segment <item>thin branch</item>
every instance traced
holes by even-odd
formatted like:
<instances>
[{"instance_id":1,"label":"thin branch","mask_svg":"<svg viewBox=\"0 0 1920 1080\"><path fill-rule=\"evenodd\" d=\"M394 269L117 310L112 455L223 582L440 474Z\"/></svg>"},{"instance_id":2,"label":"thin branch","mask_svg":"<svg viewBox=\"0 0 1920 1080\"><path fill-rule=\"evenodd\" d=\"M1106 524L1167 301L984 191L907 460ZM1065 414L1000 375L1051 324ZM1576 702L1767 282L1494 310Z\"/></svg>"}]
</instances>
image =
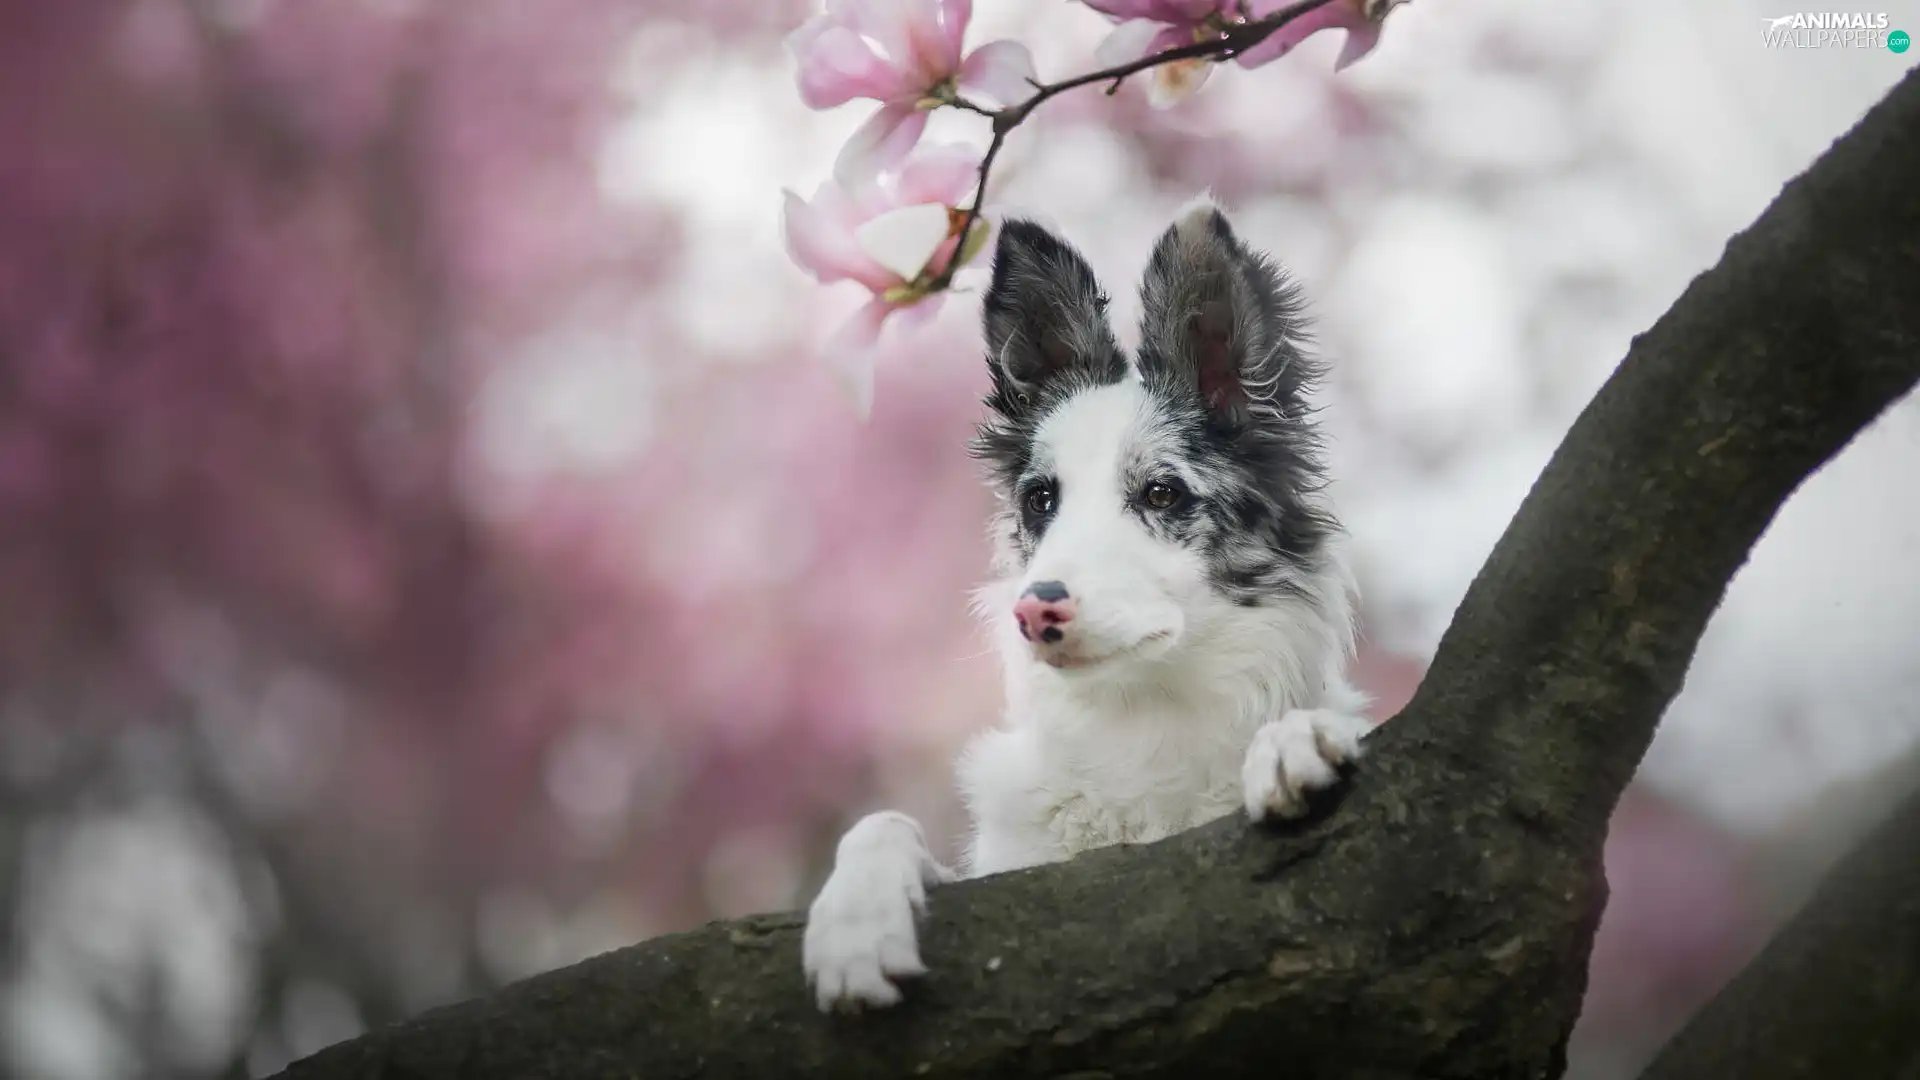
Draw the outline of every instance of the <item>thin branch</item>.
<instances>
[{"instance_id":1,"label":"thin branch","mask_svg":"<svg viewBox=\"0 0 1920 1080\"><path fill-rule=\"evenodd\" d=\"M937 292L948 288L960 264L959 253L966 251L970 234L981 214L991 170L1009 133L1025 121L1041 105L1062 93L1095 83L1110 82L1107 93L1114 94L1129 76L1157 67L1186 60L1207 59L1222 62L1242 54L1292 22L1337 0L1301 0L1259 19L1225 25L1217 37L1160 52L1053 83L1034 83L1036 93L1021 102L994 111L955 95L943 103L992 119L992 139L979 167L974 196L963 213L955 253L943 270L929 281L926 291Z\"/></svg>"}]
</instances>

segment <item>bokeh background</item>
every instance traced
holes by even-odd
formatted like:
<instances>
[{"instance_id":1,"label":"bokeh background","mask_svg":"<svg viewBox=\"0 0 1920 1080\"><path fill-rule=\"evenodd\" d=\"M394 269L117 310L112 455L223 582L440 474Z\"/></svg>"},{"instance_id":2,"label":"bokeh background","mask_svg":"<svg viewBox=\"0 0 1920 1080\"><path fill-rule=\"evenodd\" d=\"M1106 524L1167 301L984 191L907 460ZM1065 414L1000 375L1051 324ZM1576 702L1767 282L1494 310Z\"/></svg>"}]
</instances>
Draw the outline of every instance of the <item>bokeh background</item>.
<instances>
[{"instance_id":1,"label":"bokeh background","mask_svg":"<svg viewBox=\"0 0 1920 1080\"><path fill-rule=\"evenodd\" d=\"M804 905L844 824L883 804L918 813L949 853L963 826L947 771L959 742L996 715L998 676L965 602L986 568L985 492L963 450L983 384L971 296L883 357L873 420L862 427L817 361L817 345L859 297L813 285L782 254L779 188L809 193L864 110L804 110L780 38L809 13L799 0L0 0L0 975L0 1067L9 1077L64 1080L258 1075L367 1027L593 953L719 917ZM1136 90L1061 98L1015 135L992 194L1065 228L1107 276L1121 323L1132 323L1134 279L1171 208L1208 186L1307 284L1336 373L1324 394L1340 501L1358 546L1367 636L1358 671L1388 717L1408 697L1465 586L1565 429L1629 344L1765 203L1913 63L1886 51L1765 49L1760 5L1739 0L1422 0L1396 12L1379 52L1335 78L1327 39L1259 72L1226 71L1179 110L1151 113ZM1920 406L1907 402L1795 496L1736 583L1617 821L1607 860L1613 888L1574 1058L1581 1080L1624 1077L1761 943L1824 866L1909 783L1920 726ZM1105 23L1066 0L980 0L974 36L1028 41L1046 78L1084 70ZM978 119L940 115L935 136L984 140ZM1920 6L1887 0L1895 23L1920 32Z\"/></svg>"}]
</instances>

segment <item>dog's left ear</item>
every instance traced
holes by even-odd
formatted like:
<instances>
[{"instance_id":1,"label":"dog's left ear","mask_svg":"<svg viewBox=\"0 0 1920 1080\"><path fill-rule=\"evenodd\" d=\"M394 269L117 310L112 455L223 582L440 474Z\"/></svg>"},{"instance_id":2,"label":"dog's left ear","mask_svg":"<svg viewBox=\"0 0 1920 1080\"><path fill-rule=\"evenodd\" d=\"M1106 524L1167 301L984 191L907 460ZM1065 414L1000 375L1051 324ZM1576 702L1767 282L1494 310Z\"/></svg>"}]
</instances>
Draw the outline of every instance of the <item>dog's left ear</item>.
<instances>
[{"instance_id":1,"label":"dog's left ear","mask_svg":"<svg viewBox=\"0 0 1920 1080\"><path fill-rule=\"evenodd\" d=\"M1210 199L1201 199L1185 208L1156 244L1142 286L1141 369L1151 378L1168 379L1197 393L1212 416L1230 429L1240 429L1261 419L1294 419L1313 374L1303 348L1305 322L1301 295L1270 260L1244 246L1224 214Z\"/></svg>"},{"instance_id":2,"label":"dog's left ear","mask_svg":"<svg viewBox=\"0 0 1920 1080\"><path fill-rule=\"evenodd\" d=\"M1014 219L1002 226L994 260L992 281L982 304L988 367L995 388L988 403L1005 416L1025 413L1049 385L1083 379L1099 383L1118 381L1126 369L1105 313L1106 299L1088 262L1070 244L1034 222Z\"/></svg>"}]
</instances>

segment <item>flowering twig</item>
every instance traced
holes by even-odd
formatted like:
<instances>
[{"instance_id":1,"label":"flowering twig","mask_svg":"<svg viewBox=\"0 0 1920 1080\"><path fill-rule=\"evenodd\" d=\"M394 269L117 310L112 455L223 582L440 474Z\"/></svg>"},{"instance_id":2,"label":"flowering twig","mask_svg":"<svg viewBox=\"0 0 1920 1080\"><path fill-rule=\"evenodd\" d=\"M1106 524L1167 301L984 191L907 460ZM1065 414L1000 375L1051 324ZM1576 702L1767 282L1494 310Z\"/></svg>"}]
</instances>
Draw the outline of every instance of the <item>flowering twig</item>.
<instances>
[{"instance_id":1,"label":"flowering twig","mask_svg":"<svg viewBox=\"0 0 1920 1080\"><path fill-rule=\"evenodd\" d=\"M819 110L864 97L880 105L843 145L830 178L809 201L785 191L784 233L794 261L821 282L855 281L868 291L868 301L828 338L822 352L864 416L872 397L873 349L888 322L916 324L933 317L956 275L988 242L982 216L991 172L1010 133L1045 102L1076 88L1104 82L1110 95L1134 74L1153 69L1148 98L1158 107L1196 91L1219 62L1230 59L1249 69L1272 62L1318 31L1340 28L1347 33L1335 70L1364 57L1377 43L1385 14L1402 0L1219 0L1083 0L1087 6L1119 21L1095 55L1113 65L1050 84L1036 79L1029 48L1006 39L963 48L972 0L835 0L787 38L799 62L798 84L803 102ZM985 152L960 144L916 148L931 112L947 106L988 119L992 136Z\"/></svg>"},{"instance_id":2,"label":"flowering twig","mask_svg":"<svg viewBox=\"0 0 1920 1080\"><path fill-rule=\"evenodd\" d=\"M1301 0L1262 18L1223 25L1219 36L1184 46L1164 50L1120 64L1051 83L1034 83L1035 93L1019 103L995 110L954 95L943 103L991 118L993 135L978 169L975 191L959 222L957 251L967 252L970 235L981 215L991 169L1009 133L1027 119L1042 104L1064 92L1100 82L1109 82L1108 95L1115 93L1129 76L1158 66L1194 59L1228 60L1248 50L1292 22L1338 0ZM926 290L933 293L948 288L962 260L955 258L927 282ZM1392 0L1387 0L1378 7L1392 7Z\"/></svg>"}]
</instances>

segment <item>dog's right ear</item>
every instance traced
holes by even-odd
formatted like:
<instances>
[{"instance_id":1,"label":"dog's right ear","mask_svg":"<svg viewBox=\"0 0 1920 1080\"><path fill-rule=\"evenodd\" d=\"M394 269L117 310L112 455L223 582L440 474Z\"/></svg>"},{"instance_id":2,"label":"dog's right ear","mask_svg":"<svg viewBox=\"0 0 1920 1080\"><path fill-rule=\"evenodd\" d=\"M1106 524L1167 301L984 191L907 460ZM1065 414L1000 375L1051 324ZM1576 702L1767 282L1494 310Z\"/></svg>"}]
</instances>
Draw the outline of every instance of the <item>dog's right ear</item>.
<instances>
[{"instance_id":1,"label":"dog's right ear","mask_svg":"<svg viewBox=\"0 0 1920 1080\"><path fill-rule=\"evenodd\" d=\"M1125 364L1105 313L1107 302L1089 265L1074 248L1041 226L1026 220L1005 221L996 246L991 284L982 305L988 364L994 385L988 404L1005 415L1013 416L1038 402L1043 391L1072 375L1091 383L1115 382L1125 374Z\"/></svg>"}]
</instances>

